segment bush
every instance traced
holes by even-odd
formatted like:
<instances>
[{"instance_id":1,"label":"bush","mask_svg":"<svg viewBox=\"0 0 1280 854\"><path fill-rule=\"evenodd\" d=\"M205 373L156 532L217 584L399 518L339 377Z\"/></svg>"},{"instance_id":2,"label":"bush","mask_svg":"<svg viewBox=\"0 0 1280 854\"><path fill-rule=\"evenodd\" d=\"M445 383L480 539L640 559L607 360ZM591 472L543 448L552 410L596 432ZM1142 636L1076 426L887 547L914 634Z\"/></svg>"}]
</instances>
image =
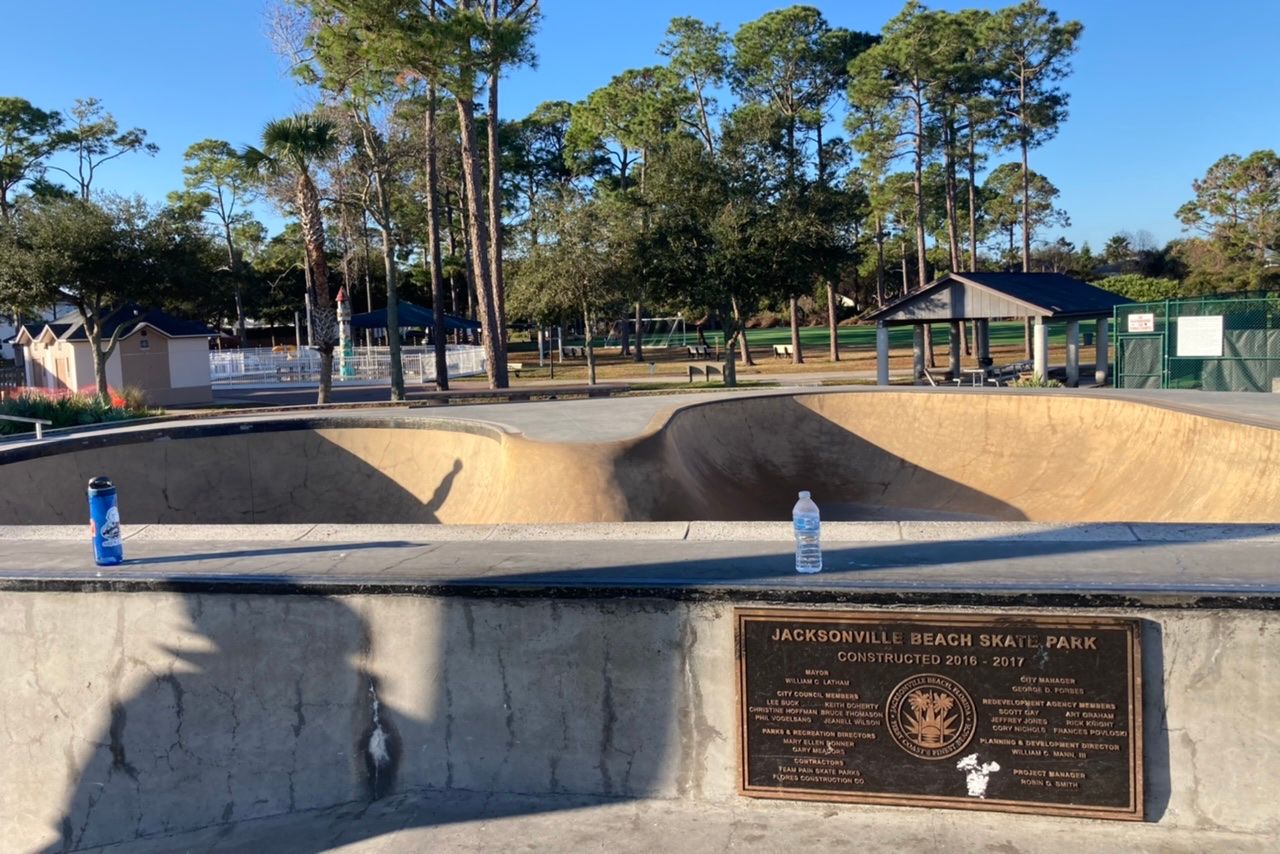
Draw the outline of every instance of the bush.
<instances>
[{"instance_id":1,"label":"bush","mask_svg":"<svg viewBox=\"0 0 1280 854\"><path fill-rule=\"evenodd\" d=\"M109 400L104 400L93 393L79 392L59 392L34 389L22 389L15 395L0 403L0 415L6 415L52 421L51 428L57 428L126 420L156 415L158 411L147 408L142 393L136 389L126 389L121 392L110 390ZM34 432L34 424L0 420L0 435L12 435Z\"/></svg>"},{"instance_id":2,"label":"bush","mask_svg":"<svg viewBox=\"0 0 1280 854\"><path fill-rule=\"evenodd\" d=\"M1043 379L1033 376L1011 381L1008 386L1026 388L1061 388L1065 386L1059 380L1050 379Z\"/></svg>"},{"instance_id":3,"label":"bush","mask_svg":"<svg viewBox=\"0 0 1280 854\"><path fill-rule=\"evenodd\" d=\"M1182 284L1173 279L1148 277L1136 274L1124 274L1104 278L1095 283L1099 286L1136 302L1151 302L1178 298L1183 295Z\"/></svg>"}]
</instances>

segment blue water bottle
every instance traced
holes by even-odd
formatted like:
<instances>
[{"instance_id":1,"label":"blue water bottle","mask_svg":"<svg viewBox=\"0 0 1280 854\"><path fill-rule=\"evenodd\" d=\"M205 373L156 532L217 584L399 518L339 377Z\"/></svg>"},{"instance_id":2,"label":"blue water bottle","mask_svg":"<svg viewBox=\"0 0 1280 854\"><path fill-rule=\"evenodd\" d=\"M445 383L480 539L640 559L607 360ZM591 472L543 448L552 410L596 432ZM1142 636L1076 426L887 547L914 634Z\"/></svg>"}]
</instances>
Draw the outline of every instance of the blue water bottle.
<instances>
[{"instance_id":1,"label":"blue water bottle","mask_svg":"<svg viewBox=\"0 0 1280 854\"><path fill-rule=\"evenodd\" d=\"M123 548L116 488L106 476L98 476L88 482L88 497L90 516L90 526L96 563L103 566L116 565L123 561Z\"/></svg>"}]
</instances>

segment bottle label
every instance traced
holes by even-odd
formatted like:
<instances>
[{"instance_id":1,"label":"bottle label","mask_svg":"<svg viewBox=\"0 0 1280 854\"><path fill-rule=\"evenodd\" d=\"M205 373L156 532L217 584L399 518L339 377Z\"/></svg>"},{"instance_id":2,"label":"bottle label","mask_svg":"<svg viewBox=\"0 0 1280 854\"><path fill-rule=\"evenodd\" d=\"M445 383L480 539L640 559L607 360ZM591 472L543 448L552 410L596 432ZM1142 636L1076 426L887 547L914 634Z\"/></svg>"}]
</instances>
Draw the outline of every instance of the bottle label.
<instances>
[{"instance_id":1,"label":"bottle label","mask_svg":"<svg viewBox=\"0 0 1280 854\"><path fill-rule=\"evenodd\" d=\"M117 547L122 544L121 531L118 508L113 506L108 509L101 530L102 545L106 547Z\"/></svg>"}]
</instances>

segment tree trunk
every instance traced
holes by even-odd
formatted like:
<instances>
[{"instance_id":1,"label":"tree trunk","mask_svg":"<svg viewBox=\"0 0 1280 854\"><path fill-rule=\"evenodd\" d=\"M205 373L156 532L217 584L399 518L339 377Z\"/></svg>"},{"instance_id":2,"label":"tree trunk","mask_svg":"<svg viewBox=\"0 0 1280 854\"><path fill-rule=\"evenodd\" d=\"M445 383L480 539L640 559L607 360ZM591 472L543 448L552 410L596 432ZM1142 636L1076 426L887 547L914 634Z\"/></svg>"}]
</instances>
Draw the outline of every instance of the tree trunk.
<instances>
[{"instance_id":1,"label":"tree trunk","mask_svg":"<svg viewBox=\"0 0 1280 854\"><path fill-rule=\"evenodd\" d=\"M838 362L840 358L836 304L836 293L834 285L828 282L827 287L828 318L829 330L829 357L832 362Z\"/></svg>"},{"instance_id":2,"label":"tree trunk","mask_svg":"<svg viewBox=\"0 0 1280 854\"><path fill-rule=\"evenodd\" d=\"M885 289L884 242L883 225L881 215L876 213L875 220L875 239L877 255L876 278L876 298L878 307L884 307L886 298Z\"/></svg>"},{"instance_id":3,"label":"tree trunk","mask_svg":"<svg viewBox=\"0 0 1280 854\"><path fill-rule=\"evenodd\" d=\"M728 344L728 323L730 317L741 339L742 365L746 367L755 365L750 350L750 346L746 334L745 319L742 315L737 301L735 297L731 301L731 314L722 315L725 319L723 323L725 331L726 348Z\"/></svg>"},{"instance_id":4,"label":"tree trunk","mask_svg":"<svg viewBox=\"0 0 1280 854\"><path fill-rule=\"evenodd\" d=\"M634 345L633 360L638 363L644 362L644 357L643 350L642 303L638 300L635 304L635 318L636 328Z\"/></svg>"},{"instance_id":5,"label":"tree trunk","mask_svg":"<svg viewBox=\"0 0 1280 854\"><path fill-rule=\"evenodd\" d=\"M728 310L721 308L720 314L725 341L725 350L723 356L723 362L724 384L726 388L736 387L736 355L735 350L740 336L746 351L744 329L741 323L739 310L736 299L732 299Z\"/></svg>"},{"instance_id":6,"label":"tree trunk","mask_svg":"<svg viewBox=\"0 0 1280 854\"><path fill-rule=\"evenodd\" d=\"M500 68L496 62L489 69L487 138L488 146L488 201L490 285L496 330L494 343L495 351L499 354L505 388L506 374L506 335L505 290L502 258L503 242L501 174L501 151L499 145L499 122L498 113ZM496 23L499 13L499 0L491 0L491 18Z\"/></svg>"},{"instance_id":7,"label":"tree trunk","mask_svg":"<svg viewBox=\"0 0 1280 854\"><path fill-rule=\"evenodd\" d=\"M235 251L229 221L223 219L223 225L228 257L228 272L232 276L236 313L236 329L240 347L244 347L247 334L247 327L243 299L243 284Z\"/></svg>"},{"instance_id":8,"label":"tree trunk","mask_svg":"<svg viewBox=\"0 0 1280 854\"><path fill-rule=\"evenodd\" d=\"M311 314L312 346L321 354L321 374L316 403L323 404L330 402L332 381L332 353L337 340L336 314L330 300L323 220L316 188L309 175L304 172L297 179L298 212L308 264L311 271Z\"/></svg>"},{"instance_id":9,"label":"tree trunk","mask_svg":"<svg viewBox=\"0 0 1280 854\"><path fill-rule=\"evenodd\" d=\"M466 192L465 196L471 252L471 267L480 310L480 319L487 364L486 369L490 387L495 389L508 388L505 354L500 344L502 333L497 320L490 274L489 236L480 202L481 188L476 144L473 107L468 97L454 97L459 114L461 158Z\"/></svg>"},{"instance_id":10,"label":"tree trunk","mask_svg":"<svg viewBox=\"0 0 1280 854\"><path fill-rule=\"evenodd\" d=\"M583 311L585 348L588 376L588 385L597 385L596 367L590 312L587 303L583 302Z\"/></svg>"},{"instance_id":11,"label":"tree trunk","mask_svg":"<svg viewBox=\"0 0 1280 854\"><path fill-rule=\"evenodd\" d=\"M436 389L443 391L449 388L444 316L445 312L445 299L440 240L439 212L437 203L438 181L438 170L435 131L436 107L437 99L435 85L428 85L428 100L424 123L424 131L426 138L426 169L427 191L426 201L427 223L427 251L429 261L433 314L432 334Z\"/></svg>"},{"instance_id":12,"label":"tree trunk","mask_svg":"<svg viewBox=\"0 0 1280 854\"><path fill-rule=\"evenodd\" d=\"M968 173L969 185L968 190L969 212L969 239L970 243L969 264L969 271L977 272L977 215L976 192L976 150L975 133L971 120L968 142Z\"/></svg>"},{"instance_id":13,"label":"tree trunk","mask_svg":"<svg viewBox=\"0 0 1280 854\"><path fill-rule=\"evenodd\" d=\"M901 258L902 284L902 293L905 295L910 289L908 270L908 260L905 239L900 240Z\"/></svg>"},{"instance_id":14,"label":"tree trunk","mask_svg":"<svg viewBox=\"0 0 1280 854\"><path fill-rule=\"evenodd\" d=\"M1024 132L1021 139L1023 198L1022 199L1022 238L1022 272L1030 272L1030 251L1031 239L1029 201L1028 141Z\"/></svg>"},{"instance_id":15,"label":"tree trunk","mask_svg":"<svg viewBox=\"0 0 1280 854\"><path fill-rule=\"evenodd\" d=\"M798 308L798 298L792 295L789 302L791 339L792 349L792 358L793 364L803 364L804 362L799 331Z\"/></svg>"},{"instance_id":16,"label":"tree trunk","mask_svg":"<svg viewBox=\"0 0 1280 854\"><path fill-rule=\"evenodd\" d=\"M949 120L944 127L944 164L945 206L950 268L951 273L961 271L962 265L958 234L957 197L954 136L955 131L954 122Z\"/></svg>"},{"instance_id":17,"label":"tree trunk","mask_svg":"<svg viewBox=\"0 0 1280 854\"><path fill-rule=\"evenodd\" d=\"M620 344L620 356L624 357L630 355L630 336L629 323L628 319L624 316L617 321L619 330Z\"/></svg>"},{"instance_id":18,"label":"tree trunk","mask_svg":"<svg viewBox=\"0 0 1280 854\"><path fill-rule=\"evenodd\" d=\"M363 264L362 273L366 294L366 311L373 312L372 302L371 268L368 234L367 211L362 211L362 234ZM366 346L372 347L374 339L372 328L365 331Z\"/></svg>"},{"instance_id":19,"label":"tree trunk","mask_svg":"<svg viewBox=\"0 0 1280 854\"><path fill-rule=\"evenodd\" d=\"M923 181L922 177L924 157L924 133L922 96L917 89L917 99L914 103L916 122L916 131L914 147L914 159L913 186L915 194L917 269L918 286L922 288L927 284L926 275L926 264Z\"/></svg>"},{"instance_id":20,"label":"tree trunk","mask_svg":"<svg viewBox=\"0 0 1280 854\"><path fill-rule=\"evenodd\" d=\"M387 299L387 341L390 359L390 378L391 386L390 399L397 402L405 400L405 394L401 342L398 318L398 288L394 239L388 226L381 227Z\"/></svg>"}]
</instances>

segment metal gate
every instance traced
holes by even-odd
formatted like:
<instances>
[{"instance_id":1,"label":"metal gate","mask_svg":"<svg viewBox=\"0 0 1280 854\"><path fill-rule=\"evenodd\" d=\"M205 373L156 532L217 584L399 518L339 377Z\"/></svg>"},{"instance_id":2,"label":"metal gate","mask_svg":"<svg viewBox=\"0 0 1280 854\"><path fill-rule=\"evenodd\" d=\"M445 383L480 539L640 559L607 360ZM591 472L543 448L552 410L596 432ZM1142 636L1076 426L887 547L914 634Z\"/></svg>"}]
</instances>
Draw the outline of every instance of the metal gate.
<instances>
[{"instance_id":1,"label":"metal gate","mask_svg":"<svg viewBox=\"0 0 1280 854\"><path fill-rule=\"evenodd\" d=\"M1115 387L1120 388L1161 388L1165 386L1165 334L1119 334L1117 341Z\"/></svg>"}]
</instances>

